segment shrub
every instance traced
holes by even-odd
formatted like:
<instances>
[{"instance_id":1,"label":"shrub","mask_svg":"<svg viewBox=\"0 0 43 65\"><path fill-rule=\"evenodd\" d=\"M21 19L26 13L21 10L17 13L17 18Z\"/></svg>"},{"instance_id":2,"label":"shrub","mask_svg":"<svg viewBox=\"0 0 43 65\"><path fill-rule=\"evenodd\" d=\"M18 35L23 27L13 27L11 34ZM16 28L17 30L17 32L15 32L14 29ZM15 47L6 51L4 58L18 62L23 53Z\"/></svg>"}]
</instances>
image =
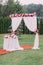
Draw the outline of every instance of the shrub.
<instances>
[{"instance_id":1,"label":"shrub","mask_svg":"<svg viewBox=\"0 0 43 65\"><path fill-rule=\"evenodd\" d=\"M11 19L8 17L1 17L0 20L0 33L8 33L9 32L8 29L9 31L9 27L11 24Z\"/></svg>"}]
</instances>

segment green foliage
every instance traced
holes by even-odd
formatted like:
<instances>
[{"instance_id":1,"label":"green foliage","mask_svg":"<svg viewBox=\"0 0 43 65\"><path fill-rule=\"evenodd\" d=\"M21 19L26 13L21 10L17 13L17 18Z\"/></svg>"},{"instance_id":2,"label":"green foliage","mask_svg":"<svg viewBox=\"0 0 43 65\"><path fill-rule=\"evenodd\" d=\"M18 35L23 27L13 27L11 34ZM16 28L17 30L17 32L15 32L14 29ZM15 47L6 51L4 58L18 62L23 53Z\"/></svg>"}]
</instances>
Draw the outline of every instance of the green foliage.
<instances>
[{"instance_id":1,"label":"green foliage","mask_svg":"<svg viewBox=\"0 0 43 65\"><path fill-rule=\"evenodd\" d=\"M23 19L22 18L22 23L21 21L22 27L22 33L25 34L29 34L29 30L26 26Z\"/></svg>"},{"instance_id":2,"label":"green foliage","mask_svg":"<svg viewBox=\"0 0 43 65\"><path fill-rule=\"evenodd\" d=\"M19 13L23 13L23 9L21 5L17 2L14 2L14 0L8 0L7 4L2 6L0 4L0 16L3 17L11 15L9 14Z\"/></svg>"},{"instance_id":3,"label":"green foliage","mask_svg":"<svg viewBox=\"0 0 43 65\"><path fill-rule=\"evenodd\" d=\"M21 5L20 4L16 4L15 7L15 13L23 13L23 10Z\"/></svg>"},{"instance_id":4,"label":"green foliage","mask_svg":"<svg viewBox=\"0 0 43 65\"><path fill-rule=\"evenodd\" d=\"M13 5L14 4L14 0L8 0L7 4L9 5Z\"/></svg>"},{"instance_id":5,"label":"green foliage","mask_svg":"<svg viewBox=\"0 0 43 65\"><path fill-rule=\"evenodd\" d=\"M43 34L43 19L41 19L40 22L40 34Z\"/></svg>"},{"instance_id":6,"label":"green foliage","mask_svg":"<svg viewBox=\"0 0 43 65\"><path fill-rule=\"evenodd\" d=\"M11 24L11 19L8 17L3 17L5 18L1 17L0 20L0 33L7 33L9 29L9 27Z\"/></svg>"},{"instance_id":7,"label":"green foliage","mask_svg":"<svg viewBox=\"0 0 43 65\"><path fill-rule=\"evenodd\" d=\"M0 3L0 18L2 15L2 5Z\"/></svg>"}]
</instances>

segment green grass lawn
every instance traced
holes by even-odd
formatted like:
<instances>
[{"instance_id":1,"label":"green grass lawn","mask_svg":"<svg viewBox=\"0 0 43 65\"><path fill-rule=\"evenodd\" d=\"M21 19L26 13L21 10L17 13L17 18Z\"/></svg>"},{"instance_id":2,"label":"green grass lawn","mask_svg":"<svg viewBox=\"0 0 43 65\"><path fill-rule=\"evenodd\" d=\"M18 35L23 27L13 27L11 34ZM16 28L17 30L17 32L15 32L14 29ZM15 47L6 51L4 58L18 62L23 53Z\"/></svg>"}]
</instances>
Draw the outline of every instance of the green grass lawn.
<instances>
[{"instance_id":1,"label":"green grass lawn","mask_svg":"<svg viewBox=\"0 0 43 65\"><path fill-rule=\"evenodd\" d=\"M40 49L39 50L35 50L31 49L20 51L11 52L4 55L0 55L0 65L43 65L43 35L41 35L39 36L40 40L40 46L39 44ZM36 36L32 35L28 35L24 34L25 35L21 35L19 38L19 44L22 45L34 45L34 37ZM3 46L3 42L4 34L0 34L0 48L4 47Z\"/></svg>"}]
</instances>

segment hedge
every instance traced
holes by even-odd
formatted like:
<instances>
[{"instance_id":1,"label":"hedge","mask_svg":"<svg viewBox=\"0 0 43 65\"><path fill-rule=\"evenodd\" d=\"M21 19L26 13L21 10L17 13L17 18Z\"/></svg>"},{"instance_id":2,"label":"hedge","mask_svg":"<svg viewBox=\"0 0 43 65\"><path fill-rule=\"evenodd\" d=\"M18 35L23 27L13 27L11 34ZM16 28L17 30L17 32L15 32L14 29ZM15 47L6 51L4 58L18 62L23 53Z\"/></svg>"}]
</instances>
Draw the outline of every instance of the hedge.
<instances>
[{"instance_id":1,"label":"hedge","mask_svg":"<svg viewBox=\"0 0 43 65\"><path fill-rule=\"evenodd\" d=\"M39 33L42 34L43 34L43 19L41 19L40 22L40 26Z\"/></svg>"},{"instance_id":2,"label":"hedge","mask_svg":"<svg viewBox=\"0 0 43 65\"><path fill-rule=\"evenodd\" d=\"M8 33L9 31L9 27L11 24L11 19L8 17L1 17L0 20L0 33Z\"/></svg>"}]
</instances>

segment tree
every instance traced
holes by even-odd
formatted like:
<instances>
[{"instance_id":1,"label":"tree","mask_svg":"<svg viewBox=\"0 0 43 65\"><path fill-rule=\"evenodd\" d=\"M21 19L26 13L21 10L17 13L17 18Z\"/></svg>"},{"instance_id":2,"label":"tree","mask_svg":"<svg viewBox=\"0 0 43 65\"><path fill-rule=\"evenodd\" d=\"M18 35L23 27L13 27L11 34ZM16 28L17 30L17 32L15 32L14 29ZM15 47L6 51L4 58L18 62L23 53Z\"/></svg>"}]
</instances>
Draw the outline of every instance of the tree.
<instances>
[{"instance_id":1,"label":"tree","mask_svg":"<svg viewBox=\"0 0 43 65\"><path fill-rule=\"evenodd\" d=\"M2 10L1 12L2 8L2 5L0 3L0 18L2 15Z\"/></svg>"},{"instance_id":2,"label":"tree","mask_svg":"<svg viewBox=\"0 0 43 65\"><path fill-rule=\"evenodd\" d=\"M21 5L20 5L18 1L16 2L13 1L15 0L8 0L7 4L2 6L1 10L2 14L3 17L8 16L11 14L18 13L23 13L23 9Z\"/></svg>"},{"instance_id":3,"label":"tree","mask_svg":"<svg viewBox=\"0 0 43 65\"><path fill-rule=\"evenodd\" d=\"M7 5L13 5L14 4L14 0L8 0Z\"/></svg>"}]
</instances>

